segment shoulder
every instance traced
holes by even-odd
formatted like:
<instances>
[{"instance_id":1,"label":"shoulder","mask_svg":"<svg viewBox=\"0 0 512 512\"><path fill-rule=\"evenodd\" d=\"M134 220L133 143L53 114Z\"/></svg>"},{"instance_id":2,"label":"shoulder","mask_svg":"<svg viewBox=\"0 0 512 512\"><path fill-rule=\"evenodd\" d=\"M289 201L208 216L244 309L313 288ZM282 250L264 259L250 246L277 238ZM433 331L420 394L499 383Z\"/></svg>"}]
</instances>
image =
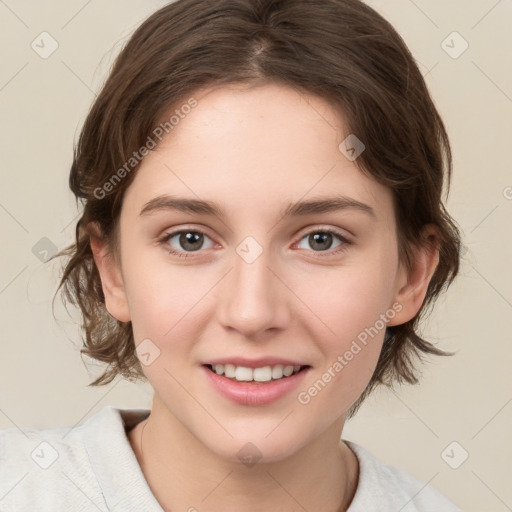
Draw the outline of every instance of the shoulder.
<instances>
[{"instance_id":1,"label":"shoulder","mask_svg":"<svg viewBox=\"0 0 512 512\"><path fill-rule=\"evenodd\" d=\"M12 428L0 431L0 511L28 510L32 507L42 510L50 510L52 506L68 504L80 504L80 497L76 495L76 489L83 489L102 510L103 500L97 498L101 495L94 477L91 473L86 446L79 439L88 431L83 429L74 433L71 427L39 430L28 428L22 429Z\"/></svg>"},{"instance_id":2,"label":"shoulder","mask_svg":"<svg viewBox=\"0 0 512 512\"><path fill-rule=\"evenodd\" d=\"M383 510L400 510L404 512L461 512L461 509L454 504L429 484L398 468L387 465L381 463L363 447L353 442L345 441L355 454L359 463L359 482L354 498L347 512L379 512Z\"/></svg>"},{"instance_id":3,"label":"shoulder","mask_svg":"<svg viewBox=\"0 0 512 512\"><path fill-rule=\"evenodd\" d=\"M41 430L26 428L22 429L14 428L0 430L0 510L4 512L37 510L41 512L65 508L84 511L93 510L109 510L105 497L104 459L110 458L109 449L117 449L118 460L125 460L129 453L121 412L127 413L129 419L131 412L142 412L129 410L123 411L110 407L106 407L81 425L73 427L61 427Z\"/></svg>"}]
</instances>

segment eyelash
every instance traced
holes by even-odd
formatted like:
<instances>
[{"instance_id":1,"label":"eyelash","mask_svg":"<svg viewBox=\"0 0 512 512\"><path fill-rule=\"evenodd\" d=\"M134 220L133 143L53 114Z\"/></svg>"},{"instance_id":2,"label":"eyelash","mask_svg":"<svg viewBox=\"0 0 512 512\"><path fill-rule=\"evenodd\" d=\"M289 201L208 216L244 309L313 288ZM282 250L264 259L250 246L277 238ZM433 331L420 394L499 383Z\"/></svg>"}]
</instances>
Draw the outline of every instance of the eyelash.
<instances>
[{"instance_id":1,"label":"eyelash","mask_svg":"<svg viewBox=\"0 0 512 512\"><path fill-rule=\"evenodd\" d=\"M299 242L311 234L319 233L335 235L342 243L341 245L334 250L322 251L310 251L308 252L319 253L316 257L323 258L337 255L348 249L348 246L352 245L352 242L336 230L325 228L327 229L315 229L304 234L299 240ZM175 236L182 233L196 233L209 237L207 233L199 229L182 229L169 233L167 233L161 237L158 241L166 250L170 254L182 258L194 257L194 252L201 252L200 250L191 252L182 251L178 251L172 248L168 244L169 240ZM323 251L328 254L326 256L320 255Z\"/></svg>"}]
</instances>

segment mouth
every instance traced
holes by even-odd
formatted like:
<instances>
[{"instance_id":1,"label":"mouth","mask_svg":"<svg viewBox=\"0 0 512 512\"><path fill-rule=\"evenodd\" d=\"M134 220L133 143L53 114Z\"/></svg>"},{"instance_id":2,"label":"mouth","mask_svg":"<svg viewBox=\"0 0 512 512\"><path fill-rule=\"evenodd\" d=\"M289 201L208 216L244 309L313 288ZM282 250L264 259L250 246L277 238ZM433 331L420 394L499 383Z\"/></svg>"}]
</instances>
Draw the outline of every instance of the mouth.
<instances>
[{"instance_id":1,"label":"mouth","mask_svg":"<svg viewBox=\"0 0 512 512\"><path fill-rule=\"evenodd\" d=\"M211 372L235 382L242 382L260 385L276 381L282 381L287 379L312 367L308 365L268 365L256 368L245 367L232 364L203 364Z\"/></svg>"}]
</instances>

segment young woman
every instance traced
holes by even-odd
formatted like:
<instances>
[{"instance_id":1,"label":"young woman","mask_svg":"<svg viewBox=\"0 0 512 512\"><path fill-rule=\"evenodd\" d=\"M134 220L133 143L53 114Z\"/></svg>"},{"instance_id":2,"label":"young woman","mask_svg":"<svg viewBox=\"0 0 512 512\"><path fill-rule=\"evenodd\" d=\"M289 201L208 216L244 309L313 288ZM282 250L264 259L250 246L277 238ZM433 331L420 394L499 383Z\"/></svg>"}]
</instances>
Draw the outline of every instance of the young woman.
<instances>
[{"instance_id":1,"label":"young woman","mask_svg":"<svg viewBox=\"0 0 512 512\"><path fill-rule=\"evenodd\" d=\"M0 433L0 509L4 511L55 510L184 511L446 512L460 510L431 486L396 468L383 465L361 446L341 439L344 424L378 384L415 383L417 355L445 353L417 335L421 313L458 274L460 233L442 203L443 178L450 178L451 158L448 137L415 62L399 35L380 15L359 0L217 0L179 0L160 9L141 25L123 49L83 126L70 175L70 188L85 206L61 281L67 299L82 310L85 336L83 353L109 365L93 385L107 384L118 375L131 379L147 379L155 390L151 411L105 408L78 427L22 432L12 429Z\"/></svg>"}]
</instances>

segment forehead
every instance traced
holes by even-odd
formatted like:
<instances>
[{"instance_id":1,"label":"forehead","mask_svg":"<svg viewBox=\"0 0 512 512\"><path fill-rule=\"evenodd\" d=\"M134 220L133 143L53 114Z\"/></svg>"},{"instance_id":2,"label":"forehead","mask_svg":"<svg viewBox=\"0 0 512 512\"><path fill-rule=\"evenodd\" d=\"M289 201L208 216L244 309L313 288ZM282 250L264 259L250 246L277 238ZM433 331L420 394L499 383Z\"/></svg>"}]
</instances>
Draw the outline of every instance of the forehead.
<instances>
[{"instance_id":1,"label":"forehead","mask_svg":"<svg viewBox=\"0 0 512 512\"><path fill-rule=\"evenodd\" d=\"M368 204L382 217L391 206L391 191L363 173L339 148L341 142L350 134L340 111L321 98L303 93L290 87L271 84L256 87L236 86L200 90L193 96L197 103L188 113L180 116L179 121L157 146L143 161L125 197L125 201L134 201L139 208L155 197L167 194L210 200L225 207L228 212L231 207L261 212L283 210L283 205L312 197L343 195ZM162 118L170 118L176 108Z\"/></svg>"}]
</instances>

